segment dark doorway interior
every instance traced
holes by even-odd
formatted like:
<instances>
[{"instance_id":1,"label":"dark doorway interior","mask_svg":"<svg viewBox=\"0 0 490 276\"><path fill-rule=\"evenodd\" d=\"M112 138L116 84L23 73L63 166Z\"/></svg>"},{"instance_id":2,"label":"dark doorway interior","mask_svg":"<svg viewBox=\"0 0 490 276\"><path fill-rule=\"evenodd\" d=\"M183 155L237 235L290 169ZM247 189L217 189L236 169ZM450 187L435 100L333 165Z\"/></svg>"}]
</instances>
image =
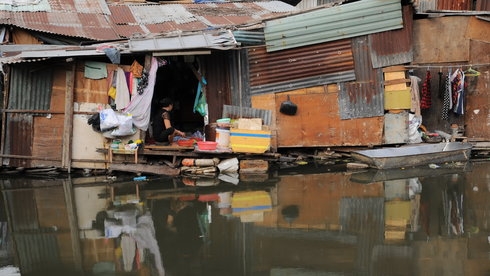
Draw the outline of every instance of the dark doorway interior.
<instances>
[{"instance_id":1,"label":"dark doorway interior","mask_svg":"<svg viewBox=\"0 0 490 276\"><path fill-rule=\"evenodd\" d=\"M191 67L192 65L198 71L198 63L192 58L180 56L166 57L167 65L161 66L158 70L156 79L152 104L152 118L160 100L166 97L171 98L174 102L174 109L172 113L172 119L175 127L187 133L193 133L197 131L203 133L204 125L204 119L198 112L194 113L193 109L198 85L198 81Z\"/></svg>"}]
</instances>

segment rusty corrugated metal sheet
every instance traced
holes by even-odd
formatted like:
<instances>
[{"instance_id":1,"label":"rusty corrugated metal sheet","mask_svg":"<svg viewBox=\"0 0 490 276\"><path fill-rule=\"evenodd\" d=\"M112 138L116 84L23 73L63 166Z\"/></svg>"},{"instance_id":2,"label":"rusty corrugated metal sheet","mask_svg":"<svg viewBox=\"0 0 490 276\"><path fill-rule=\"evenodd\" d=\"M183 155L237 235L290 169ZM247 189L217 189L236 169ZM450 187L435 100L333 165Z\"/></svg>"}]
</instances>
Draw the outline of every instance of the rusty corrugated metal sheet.
<instances>
[{"instance_id":1,"label":"rusty corrugated metal sheet","mask_svg":"<svg viewBox=\"0 0 490 276\"><path fill-rule=\"evenodd\" d=\"M50 110L52 82L52 69L39 64L17 64L12 67L12 72L9 84L9 94L7 110L25 110L28 112L34 110ZM34 122L33 117L36 114L29 114L7 113L6 130L6 137L4 150L4 154L26 156L31 156L33 147L33 135L34 131L33 126ZM12 166L29 167L32 161L30 159L24 160L14 158L10 159L4 159L4 164Z\"/></svg>"},{"instance_id":2,"label":"rusty corrugated metal sheet","mask_svg":"<svg viewBox=\"0 0 490 276\"><path fill-rule=\"evenodd\" d=\"M199 57L200 61L202 61L202 71L207 82L206 89L206 98L208 106L212 107L208 111L209 122L216 122L217 119L221 118L223 110L223 106L231 103L231 93L229 79L230 79L228 69L227 71L228 57L224 52L218 51L213 53L213 55L208 55Z\"/></svg>"},{"instance_id":3,"label":"rusty corrugated metal sheet","mask_svg":"<svg viewBox=\"0 0 490 276\"><path fill-rule=\"evenodd\" d=\"M303 80L314 78L315 80L334 75L338 78L345 80L342 76L345 73L349 74L354 68L354 60L352 55L351 40L347 39L297 48L274 52L267 52L265 47L252 48L248 50L250 82L252 93L263 93L275 90L269 87L269 91L262 89L262 86L274 84L281 85L295 84ZM320 85L329 83L325 82L316 84Z\"/></svg>"},{"instance_id":4,"label":"rusty corrugated metal sheet","mask_svg":"<svg viewBox=\"0 0 490 276\"><path fill-rule=\"evenodd\" d=\"M204 30L211 28L220 28L243 25L255 24L265 19L291 12L296 8L280 1L271 1L267 3L256 2L228 3L177 4L155 5L150 5L146 4L142 5L110 5L109 8L113 14L112 16L115 27L121 37L131 37L132 34L138 34L180 32L184 32ZM130 28L124 28L121 26L131 26ZM132 26L140 26L140 28L136 28ZM128 32L134 29L134 33Z\"/></svg>"},{"instance_id":5,"label":"rusty corrugated metal sheet","mask_svg":"<svg viewBox=\"0 0 490 276\"><path fill-rule=\"evenodd\" d=\"M373 69L371 61L370 50L367 36L362 36L352 40L353 55L355 60L356 82L351 82L341 83L339 93L339 110L341 119L363 118L368 117L382 116L384 113L383 90L381 89L380 78L381 73L379 69Z\"/></svg>"},{"instance_id":6,"label":"rusty corrugated metal sheet","mask_svg":"<svg viewBox=\"0 0 490 276\"><path fill-rule=\"evenodd\" d=\"M477 0L475 6L475 10L478 11L490 11L490 1L486 0Z\"/></svg>"},{"instance_id":7,"label":"rusty corrugated metal sheet","mask_svg":"<svg viewBox=\"0 0 490 276\"><path fill-rule=\"evenodd\" d=\"M48 1L39 1L32 3L22 5L17 3L15 4L0 4L0 10L10 11L17 12L39 12L43 11L62 12L94 13L109 14L109 11L106 4L105 0L92 0L88 1L82 0L50 0ZM4 3L6 1L1 1Z\"/></svg>"},{"instance_id":8,"label":"rusty corrugated metal sheet","mask_svg":"<svg viewBox=\"0 0 490 276\"><path fill-rule=\"evenodd\" d=\"M467 10L468 11L473 9L472 2L474 1L468 0L416 0L415 5L416 11L419 13L431 12L440 11L463 11ZM488 6L488 4L483 4L483 2L489 2L486 0L480 0L481 3L476 2L476 8L479 5ZM478 10L480 9L475 9Z\"/></svg>"},{"instance_id":9,"label":"rusty corrugated metal sheet","mask_svg":"<svg viewBox=\"0 0 490 276\"><path fill-rule=\"evenodd\" d=\"M119 38L107 20L106 14L84 14L73 12L38 12L34 13L24 12L16 12L12 13L4 11L0 11L0 18L4 18L3 24L12 25L30 30L73 37L80 37L97 40L109 40Z\"/></svg>"},{"instance_id":10,"label":"rusty corrugated metal sheet","mask_svg":"<svg viewBox=\"0 0 490 276\"><path fill-rule=\"evenodd\" d=\"M471 10L472 1L470 0L437 0L437 10Z\"/></svg>"},{"instance_id":11,"label":"rusty corrugated metal sheet","mask_svg":"<svg viewBox=\"0 0 490 276\"><path fill-rule=\"evenodd\" d=\"M12 155L29 156L33 155L32 154L33 120L32 115L20 114L15 113L13 114L7 114L6 132L6 136L4 150L4 154ZM30 167L32 162L30 159L4 158L3 161L3 165L15 167Z\"/></svg>"},{"instance_id":12,"label":"rusty corrugated metal sheet","mask_svg":"<svg viewBox=\"0 0 490 276\"><path fill-rule=\"evenodd\" d=\"M413 14L411 6L404 6L402 10L403 22L403 28L401 29L377 33L368 35L371 49L371 57L374 68L378 68L413 62L412 38L413 32Z\"/></svg>"},{"instance_id":13,"label":"rusty corrugated metal sheet","mask_svg":"<svg viewBox=\"0 0 490 276\"><path fill-rule=\"evenodd\" d=\"M35 12L26 11L22 12L0 7L0 17L2 24L11 25L30 30L73 37L87 38L93 40L111 40L153 33L186 32L241 25L255 24L267 19L294 11L294 7L281 1L272 1L265 3L256 2L232 3L180 4L112 4L108 5L102 0L92 1L77 0L58 1L54 0L50 2L50 11L40 9Z\"/></svg>"}]
</instances>

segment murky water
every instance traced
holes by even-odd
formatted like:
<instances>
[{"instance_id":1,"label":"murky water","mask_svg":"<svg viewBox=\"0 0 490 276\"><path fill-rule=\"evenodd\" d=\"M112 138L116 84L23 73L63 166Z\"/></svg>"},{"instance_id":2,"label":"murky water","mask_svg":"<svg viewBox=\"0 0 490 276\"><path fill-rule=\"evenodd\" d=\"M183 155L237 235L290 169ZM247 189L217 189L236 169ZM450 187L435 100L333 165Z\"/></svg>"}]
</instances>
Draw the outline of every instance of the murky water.
<instances>
[{"instance_id":1,"label":"murky water","mask_svg":"<svg viewBox=\"0 0 490 276\"><path fill-rule=\"evenodd\" d=\"M474 162L463 166L446 166L436 169L425 168L389 171L333 171L326 165L288 169L269 175L241 175L239 181L217 182L213 179L172 179L148 176L147 181L133 181L132 176L109 179L105 177L5 177L1 180L3 212L0 216L0 249L1 265L14 264L26 275L282 275L490 275L490 162Z\"/></svg>"}]
</instances>

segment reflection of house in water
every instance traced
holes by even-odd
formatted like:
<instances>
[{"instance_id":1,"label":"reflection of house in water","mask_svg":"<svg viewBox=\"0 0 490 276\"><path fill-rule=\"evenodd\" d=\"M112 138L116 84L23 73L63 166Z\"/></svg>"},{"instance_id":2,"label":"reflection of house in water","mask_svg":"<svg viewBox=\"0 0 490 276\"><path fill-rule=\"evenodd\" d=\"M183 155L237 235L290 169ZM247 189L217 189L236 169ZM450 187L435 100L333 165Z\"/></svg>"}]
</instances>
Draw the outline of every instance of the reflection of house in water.
<instances>
[{"instance_id":1,"label":"reflection of house in water","mask_svg":"<svg viewBox=\"0 0 490 276\"><path fill-rule=\"evenodd\" d=\"M277 203L272 212L266 216L263 223L255 223L259 227L253 232L254 251L260 248L260 252L254 252L257 267L313 267L317 270L324 271L341 271L349 273L366 270L369 263L370 251L375 243L381 243L383 238L383 188L382 183L376 183L372 185L361 185L350 182L348 176L342 173L331 173L327 174L317 174L282 176L275 195ZM296 206L298 211L297 216L284 216L283 210Z\"/></svg>"},{"instance_id":2,"label":"reflection of house in water","mask_svg":"<svg viewBox=\"0 0 490 276\"><path fill-rule=\"evenodd\" d=\"M352 182L351 172L281 175L274 185L232 185L205 187L172 186L176 183L146 182L139 187L133 181L105 183L106 178L59 179L19 179L1 180L2 191L16 251L16 260L23 273L63 268L66 276L72 271L102 269L101 265L110 265L119 271L124 271L119 248L123 240L122 236L107 239L104 231L97 230L101 211L111 212L117 206L136 204L151 211L159 247L165 268L170 274L179 275L180 269L223 272L214 275L250 275L264 273L269 275L300 274L315 271L334 273L372 275L409 275L435 275L437 271L446 276L455 271L459 275L483 275L490 266L488 259L488 165L478 164L471 173L460 175L451 174L418 178L423 187L421 193L415 178L403 179L386 179L365 183ZM463 235L452 233L449 205L452 194L454 199L465 197ZM187 245L168 227L179 225L177 214L180 210L195 227L193 233L196 243ZM143 260L140 264L155 267L150 258ZM180 257L190 252L194 253L194 259ZM129 217L129 224L134 224L133 217Z\"/></svg>"},{"instance_id":3,"label":"reflection of house in water","mask_svg":"<svg viewBox=\"0 0 490 276\"><path fill-rule=\"evenodd\" d=\"M120 206L125 204L124 200L131 198L134 204L135 195L128 194L111 197L113 189L108 186L93 186L94 183L102 183L105 178L57 179L18 179L2 180L9 220L11 224L12 235L15 251L15 257L22 274L37 273L43 275L53 275L57 273L66 273L63 275L77 275L82 271L90 272L95 270L112 271L117 270L116 266L123 261L123 256L115 254L121 246L121 236L112 238L106 238L103 229L96 229L96 219L101 212L109 209L118 198ZM138 224L139 229L133 228L129 236L137 244L144 239L148 240L150 229L142 227ZM140 267L155 265L144 258L149 254L139 254ZM148 249L147 244L139 247L141 253ZM152 226L151 221L145 220L146 225ZM80 184L77 188L72 188L72 184ZM150 248L150 255L156 252ZM119 271L125 271L123 266ZM132 192L136 187L132 185ZM137 222L142 221L140 216Z\"/></svg>"}]
</instances>

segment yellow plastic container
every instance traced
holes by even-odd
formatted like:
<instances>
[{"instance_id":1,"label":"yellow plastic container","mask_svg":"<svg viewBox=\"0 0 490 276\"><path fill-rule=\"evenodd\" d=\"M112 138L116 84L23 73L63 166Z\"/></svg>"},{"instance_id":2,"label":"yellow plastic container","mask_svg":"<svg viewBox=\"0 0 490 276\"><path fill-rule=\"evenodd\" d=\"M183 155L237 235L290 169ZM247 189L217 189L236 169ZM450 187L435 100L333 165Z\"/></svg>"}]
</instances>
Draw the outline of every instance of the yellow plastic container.
<instances>
[{"instance_id":1,"label":"yellow plastic container","mask_svg":"<svg viewBox=\"0 0 490 276\"><path fill-rule=\"evenodd\" d=\"M397 109L410 109L411 107L411 98L410 89L405 89L407 90L389 91L385 91L384 94L384 109L386 110Z\"/></svg>"},{"instance_id":2,"label":"yellow plastic container","mask_svg":"<svg viewBox=\"0 0 490 276\"><path fill-rule=\"evenodd\" d=\"M230 131L230 146L233 152L252 153L263 153L269 150L271 141L271 131L263 130L232 129Z\"/></svg>"}]
</instances>

